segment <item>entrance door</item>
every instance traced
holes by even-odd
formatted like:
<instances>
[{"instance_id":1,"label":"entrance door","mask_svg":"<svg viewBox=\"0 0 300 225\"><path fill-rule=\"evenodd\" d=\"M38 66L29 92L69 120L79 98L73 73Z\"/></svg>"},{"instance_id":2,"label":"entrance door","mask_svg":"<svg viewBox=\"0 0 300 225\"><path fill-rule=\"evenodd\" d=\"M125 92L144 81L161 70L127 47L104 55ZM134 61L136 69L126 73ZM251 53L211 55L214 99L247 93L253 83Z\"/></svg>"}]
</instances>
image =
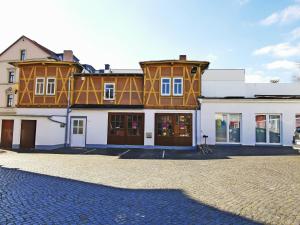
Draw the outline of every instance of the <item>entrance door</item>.
<instances>
[{"instance_id":1,"label":"entrance door","mask_svg":"<svg viewBox=\"0 0 300 225\"><path fill-rule=\"evenodd\" d=\"M2 120L2 124L1 139L1 146L4 148L12 148L13 134L13 132L14 120Z\"/></svg>"},{"instance_id":2,"label":"entrance door","mask_svg":"<svg viewBox=\"0 0 300 225\"><path fill-rule=\"evenodd\" d=\"M144 114L140 113L109 113L108 130L108 144L131 145L143 145L144 143Z\"/></svg>"},{"instance_id":3,"label":"entrance door","mask_svg":"<svg viewBox=\"0 0 300 225\"><path fill-rule=\"evenodd\" d=\"M73 117L75 118L71 118L71 147L85 147L86 145L86 118L77 118Z\"/></svg>"},{"instance_id":4,"label":"entrance door","mask_svg":"<svg viewBox=\"0 0 300 225\"><path fill-rule=\"evenodd\" d=\"M22 120L21 123L21 132L20 147L26 149L30 149L35 148L36 129L36 120Z\"/></svg>"},{"instance_id":5,"label":"entrance door","mask_svg":"<svg viewBox=\"0 0 300 225\"><path fill-rule=\"evenodd\" d=\"M155 114L155 145L168 146L192 146L192 114L181 114L183 113L169 114L161 113L159 114Z\"/></svg>"}]
</instances>

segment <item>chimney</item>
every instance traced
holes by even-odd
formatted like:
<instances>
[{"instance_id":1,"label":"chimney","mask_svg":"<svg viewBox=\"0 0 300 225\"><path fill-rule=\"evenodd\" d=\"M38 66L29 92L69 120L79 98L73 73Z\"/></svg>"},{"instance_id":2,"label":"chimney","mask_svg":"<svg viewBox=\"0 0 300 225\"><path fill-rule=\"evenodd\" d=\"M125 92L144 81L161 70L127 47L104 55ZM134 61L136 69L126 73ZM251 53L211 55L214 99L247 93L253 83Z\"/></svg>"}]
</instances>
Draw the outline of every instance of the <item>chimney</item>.
<instances>
[{"instance_id":1,"label":"chimney","mask_svg":"<svg viewBox=\"0 0 300 225\"><path fill-rule=\"evenodd\" d=\"M73 62L73 51L71 50L64 50L63 57L63 61Z\"/></svg>"},{"instance_id":2,"label":"chimney","mask_svg":"<svg viewBox=\"0 0 300 225\"><path fill-rule=\"evenodd\" d=\"M110 65L111 64L105 64L105 67L104 72L106 73L110 73L111 72Z\"/></svg>"},{"instance_id":3,"label":"chimney","mask_svg":"<svg viewBox=\"0 0 300 225\"><path fill-rule=\"evenodd\" d=\"M182 61L186 61L187 60L187 56L185 55L179 55L179 60Z\"/></svg>"}]
</instances>

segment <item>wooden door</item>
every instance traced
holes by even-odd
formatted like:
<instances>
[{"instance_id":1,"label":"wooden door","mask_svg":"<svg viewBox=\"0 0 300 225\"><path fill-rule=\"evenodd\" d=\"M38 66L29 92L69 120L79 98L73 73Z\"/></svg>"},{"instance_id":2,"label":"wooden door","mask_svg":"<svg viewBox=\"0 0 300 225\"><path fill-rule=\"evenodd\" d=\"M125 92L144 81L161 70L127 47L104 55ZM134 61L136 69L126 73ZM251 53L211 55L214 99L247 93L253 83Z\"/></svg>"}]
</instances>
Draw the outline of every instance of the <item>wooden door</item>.
<instances>
[{"instance_id":1,"label":"wooden door","mask_svg":"<svg viewBox=\"0 0 300 225\"><path fill-rule=\"evenodd\" d=\"M2 120L2 124L1 139L1 146L4 148L12 148L13 134L13 132L14 120Z\"/></svg>"},{"instance_id":2,"label":"wooden door","mask_svg":"<svg viewBox=\"0 0 300 225\"><path fill-rule=\"evenodd\" d=\"M35 148L36 129L36 120L22 120L21 123L21 132L20 147L24 149L30 149Z\"/></svg>"},{"instance_id":3,"label":"wooden door","mask_svg":"<svg viewBox=\"0 0 300 225\"><path fill-rule=\"evenodd\" d=\"M109 113L108 124L108 144L131 145L143 145L144 143L144 114L142 113Z\"/></svg>"}]
</instances>

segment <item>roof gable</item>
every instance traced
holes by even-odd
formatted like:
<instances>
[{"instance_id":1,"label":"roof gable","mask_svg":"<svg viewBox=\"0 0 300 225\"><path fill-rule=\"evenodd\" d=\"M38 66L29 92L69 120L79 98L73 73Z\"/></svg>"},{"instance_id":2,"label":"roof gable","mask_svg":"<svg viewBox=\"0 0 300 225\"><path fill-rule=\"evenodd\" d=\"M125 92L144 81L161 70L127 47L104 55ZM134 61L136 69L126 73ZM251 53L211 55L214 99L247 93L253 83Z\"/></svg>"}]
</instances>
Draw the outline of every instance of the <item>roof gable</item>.
<instances>
[{"instance_id":1,"label":"roof gable","mask_svg":"<svg viewBox=\"0 0 300 225\"><path fill-rule=\"evenodd\" d=\"M33 40L23 35L13 43L0 54L0 59L1 59L6 55L7 55L9 51L10 51L15 47L20 46L22 41L25 42L25 40L28 47L30 45L35 47L39 50L34 52L36 56L36 58L55 57L56 55L57 54L45 47ZM5 56L9 58L12 56ZM16 57L15 55L14 57ZM32 58L31 56L30 58ZM34 56L33 58L35 58ZM10 58L9 60L11 60Z\"/></svg>"}]
</instances>

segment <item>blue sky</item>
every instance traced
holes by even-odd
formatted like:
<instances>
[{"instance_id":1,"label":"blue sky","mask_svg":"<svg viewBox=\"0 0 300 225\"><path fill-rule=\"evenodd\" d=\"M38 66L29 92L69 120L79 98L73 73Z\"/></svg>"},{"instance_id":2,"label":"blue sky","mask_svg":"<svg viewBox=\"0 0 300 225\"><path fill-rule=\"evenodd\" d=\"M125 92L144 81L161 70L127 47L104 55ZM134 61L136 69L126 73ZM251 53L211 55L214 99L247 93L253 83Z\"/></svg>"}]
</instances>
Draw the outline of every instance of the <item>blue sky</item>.
<instances>
[{"instance_id":1,"label":"blue sky","mask_svg":"<svg viewBox=\"0 0 300 225\"><path fill-rule=\"evenodd\" d=\"M0 47L1 51L23 34L35 40L56 52L60 52L66 49L72 49L82 62L91 64L97 68L103 68L103 63L109 63L114 68L139 68L139 61L177 58L179 54L186 54L188 59L201 60L207 60L211 62L210 68L245 68L248 82L267 82L271 79L279 78L281 82L291 82L294 76L300 73L294 62L300 62L300 0L294 0L185 0L148 0L107 0L39 1L35 0L21 1L10 0L4 3L3 9L8 8L0 14L0 21L7 21L7 23L0 22L2 27L0 33L1 40Z\"/></svg>"}]
</instances>

